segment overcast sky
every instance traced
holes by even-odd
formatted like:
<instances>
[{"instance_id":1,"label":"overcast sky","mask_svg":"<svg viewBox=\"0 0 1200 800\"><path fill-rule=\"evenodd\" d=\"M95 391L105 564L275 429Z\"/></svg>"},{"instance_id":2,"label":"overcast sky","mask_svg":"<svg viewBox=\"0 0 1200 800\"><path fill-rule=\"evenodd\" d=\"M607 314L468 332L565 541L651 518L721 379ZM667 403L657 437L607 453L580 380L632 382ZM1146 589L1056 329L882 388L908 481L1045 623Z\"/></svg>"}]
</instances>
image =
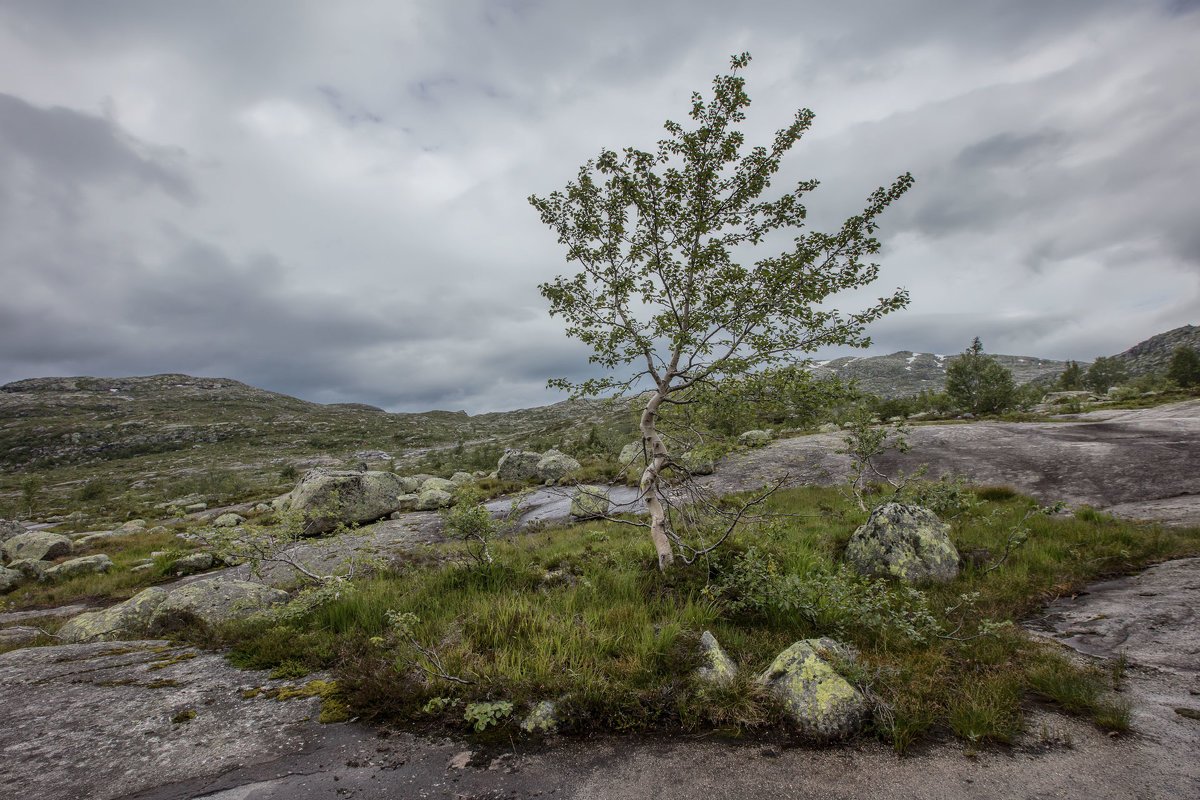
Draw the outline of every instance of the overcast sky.
<instances>
[{"instance_id":1,"label":"overcast sky","mask_svg":"<svg viewBox=\"0 0 1200 800\"><path fill-rule=\"evenodd\" d=\"M907 287L912 304L875 326L873 352L958 352L979 334L989 352L1081 359L1118 352L1152 334L1200 320L1200 6L1196 0L765 2L519 0L163 2L0 0L0 382L47 375L126 375L174 372L227 377L321 402L362 401L395 410L498 410L557 401L545 379L587 375L587 349L567 339L535 287L571 267L525 197L558 189L603 147L654 147L666 118L684 120L691 90L706 90L733 53L750 50L748 142L761 143L803 106L817 113L813 130L792 152L776 186L807 177L823 181L808 203L818 229L858 212L870 190L910 170L918 183L882 220L881 278L868 295Z\"/></svg>"}]
</instances>

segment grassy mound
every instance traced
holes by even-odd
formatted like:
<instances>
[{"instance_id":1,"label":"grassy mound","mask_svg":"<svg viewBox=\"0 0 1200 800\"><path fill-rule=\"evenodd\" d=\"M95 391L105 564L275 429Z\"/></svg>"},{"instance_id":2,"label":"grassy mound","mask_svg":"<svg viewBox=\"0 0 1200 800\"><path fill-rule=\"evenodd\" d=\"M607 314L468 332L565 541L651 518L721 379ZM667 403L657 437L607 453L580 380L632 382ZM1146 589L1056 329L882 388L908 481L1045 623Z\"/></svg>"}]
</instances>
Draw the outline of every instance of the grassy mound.
<instances>
[{"instance_id":1,"label":"grassy mound","mask_svg":"<svg viewBox=\"0 0 1200 800\"><path fill-rule=\"evenodd\" d=\"M952 537L961 552L973 556L951 584L916 588L854 576L839 563L846 541L865 516L834 490L798 489L772 496L767 517L749 525L710 557L660 575L643 530L609 521L535 532L492 545L492 564L479 564L445 548L418 554L405 566L357 582L314 610L231 625L213 643L231 648L233 662L290 676L330 668L351 715L424 727L479 730L479 708L490 710L482 728L515 734L519 720L541 700L556 701L564 731L681 731L719 729L734 734L777 729L785 724L779 707L753 680L776 654L798 639L826 635L854 644L862 656L846 674L873 702L873 733L902 750L924 737L953 735L971 742L1011 742L1030 703L1047 702L1118 732L1128 727L1128 711L1113 692L1116 674L1075 664L1011 625L1051 599L1107 575L1129 572L1156 561L1200 552L1200 532L1121 522L1093 512L1075 517L1028 515L1032 501L994 487L979 493L987 498L952 519ZM698 637L706 629L713 632L740 669L737 680L716 688L696 679ZM1017 530L1026 530L1025 543L1013 547Z\"/></svg>"}]
</instances>

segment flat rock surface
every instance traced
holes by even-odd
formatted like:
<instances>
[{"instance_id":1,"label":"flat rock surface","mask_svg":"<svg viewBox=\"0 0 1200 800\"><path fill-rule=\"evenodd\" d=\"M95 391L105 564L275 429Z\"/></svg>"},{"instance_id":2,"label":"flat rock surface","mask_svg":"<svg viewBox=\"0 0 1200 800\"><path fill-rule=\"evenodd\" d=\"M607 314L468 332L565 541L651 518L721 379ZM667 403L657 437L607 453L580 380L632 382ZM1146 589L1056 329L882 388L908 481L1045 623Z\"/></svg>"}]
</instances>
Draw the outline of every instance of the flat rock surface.
<instances>
[{"instance_id":1,"label":"flat rock surface","mask_svg":"<svg viewBox=\"0 0 1200 800\"><path fill-rule=\"evenodd\" d=\"M240 687L275 687L285 682L269 680L265 673L236 670L220 654L206 653L160 640L67 645L23 649L0 654L0 797L15 798L108 800L174 781L219 773L299 752L317 731L318 700L301 698L282 702L262 696L243 700ZM189 721L171 721L189 710L196 714Z\"/></svg>"},{"instance_id":2,"label":"flat rock surface","mask_svg":"<svg viewBox=\"0 0 1200 800\"><path fill-rule=\"evenodd\" d=\"M877 460L886 473L911 472L925 464L930 477L961 476L976 484L1008 485L1048 503L1061 500L1073 506L1116 507L1117 512L1136 519L1156 519L1177 524L1200 525L1200 399L1143 410L1091 412L1064 421L1029 423L983 422L914 426L909 439L911 450L905 454L889 453ZM837 451L844 448L844 434L830 433L779 440L764 448L732 454L723 461L716 474L699 480L720 493L755 489L786 477L789 485L813 484L828 485L844 482L850 460Z\"/></svg>"}]
</instances>

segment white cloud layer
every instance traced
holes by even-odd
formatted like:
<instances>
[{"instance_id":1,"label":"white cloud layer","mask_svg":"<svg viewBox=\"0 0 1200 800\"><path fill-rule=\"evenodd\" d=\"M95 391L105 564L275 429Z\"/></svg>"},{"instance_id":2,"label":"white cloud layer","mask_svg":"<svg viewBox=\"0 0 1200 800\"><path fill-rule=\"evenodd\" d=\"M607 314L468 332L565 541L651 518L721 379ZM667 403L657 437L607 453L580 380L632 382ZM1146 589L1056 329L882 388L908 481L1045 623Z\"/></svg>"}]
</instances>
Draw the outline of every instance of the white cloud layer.
<instances>
[{"instance_id":1,"label":"white cloud layer","mask_svg":"<svg viewBox=\"0 0 1200 800\"><path fill-rule=\"evenodd\" d=\"M910 170L918 184L883 220L882 278L864 297L904 285L913 303L876 326L874 351L954 352L980 334L991 352L1091 359L1200 317L1200 138L1200 15L1195 2L741 2L292 2L0 2L0 381L51 374L123 375L170 371L226 376L314 400L370 402L393 409L460 408L481 411L552 402L547 377L587 375L586 349L564 338L535 286L570 267L524 198L558 189L601 147L653 146L665 118L683 118L691 90L704 90L734 52L751 50L749 142L761 141L805 105L818 113L814 131L797 148L777 184L814 176L823 182L809 202L815 226L831 225L857 210L870 190Z\"/></svg>"}]
</instances>

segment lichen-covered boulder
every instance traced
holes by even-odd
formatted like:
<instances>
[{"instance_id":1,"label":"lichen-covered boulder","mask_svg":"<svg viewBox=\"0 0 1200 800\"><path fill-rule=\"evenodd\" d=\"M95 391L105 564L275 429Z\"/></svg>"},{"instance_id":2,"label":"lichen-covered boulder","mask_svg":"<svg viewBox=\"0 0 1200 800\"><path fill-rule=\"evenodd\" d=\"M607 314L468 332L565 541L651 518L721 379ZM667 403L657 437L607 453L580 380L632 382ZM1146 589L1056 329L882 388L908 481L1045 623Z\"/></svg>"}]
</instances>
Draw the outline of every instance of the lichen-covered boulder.
<instances>
[{"instance_id":1,"label":"lichen-covered boulder","mask_svg":"<svg viewBox=\"0 0 1200 800\"><path fill-rule=\"evenodd\" d=\"M6 592L15 588L27 578L24 573L20 571L12 569L0 567L0 592Z\"/></svg>"},{"instance_id":2,"label":"lichen-covered boulder","mask_svg":"<svg viewBox=\"0 0 1200 800\"><path fill-rule=\"evenodd\" d=\"M61 580L80 575L89 574L105 573L112 569L113 563L109 556L105 554L97 554L70 559L45 569L44 576L46 580Z\"/></svg>"},{"instance_id":3,"label":"lichen-covered boulder","mask_svg":"<svg viewBox=\"0 0 1200 800\"><path fill-rule=\"evenodd\" d=\"M397 511L390 515L390 519L399 519L403 512L416 510L420 495L417 493L405 493L397 496Z\"/></svg>"},{"instance_id":4,"label":"lichen-covered boulder","mask_svg":"<svg viewBox=\"0 0 1200 800\"><path fill-rule=\"evenodd\" d=\"M311 536L331 532L340 524L348 525L369 523L382 519L398 509L398 496L403 493L400 478L393 473L380 471L357 471L314 469L305 474L291 493L290 508L303 512L305 520L305 532Z\"/></svg>"},{"instance_id":5,"label":"lichen-covered boulder","mask_svg":"<svg viewBox=\"0 0 1200 800\"><path fill-rule=\"evenodd\" d=\"M71 619L59 629L58 635L65 643L74 643L139 638L146 634L153 611L168 597L168 590L158 587L151 587L139 593L128 600L100 611L81 614Z\"/></svg>"},{"instance_id":6,"label":"lichen-covered boulder","mask_svg":"<svg viewBox=\"0 0 1200 800\"><path fill-rule=\"evenodd\" d=\"M590 519L604 516L608 513L610 504L608 491L605 487L590 485L580 485L576 490L572 498L569 512L571 516L580 519Z\"/></svg>"},{"instance_id":7,"label":"lichen-covered boulder","mask_svg":"<svg viewBox=\"0 0 1200 800\"><path fill-rule=\"evenodd\" d=\"M230 512L219 515L213 522L212 525L218 528L232 528L240 525L245 522L245 518L238 514Z\"/></svg>"},{"instance_id":8,"label":"lichen-covered boulder","mask_svg":"<svg viewBox=\"0 0 1200 800\"><path fill-rule=\"evenodd\" d=\"M208 552L198 552L179 557L171 566L172 571L179 576L187 576L208 570L217 566L217 560L213 554Z\"/></svg>"},{"instance_id":9,"label":"lichen-covered boulder","mask_svg":"<svg viewBox=\"0 0 1200 800\"><path fill-rule=\"evenodd\" d=\"M534 479L538 477L538 465L542 458L541 454L533 452L511 449L507 449L499 460L497 467L497 474L499 479L509 481L525 481Z\"/></svg>"},{"instance_id":10,"label":"lichen-covered boulder","mask_svg":"<svg viewBox=\"0 0 1200 800\"><path fill-rule=\"evenodd\" d=\"M474 476L470 473L462 471L458 471L451 476L450 481L456 486L462 486L471 484L475 480Z\"/></svg>"},{"instance_id":11,"label":"lichen-covered boulder","mask_svg":"<svg viewBox=\"0 0 1200 800\"><path fill-rule=\"evenodd\" d=\"M434 488L421 491L415 505L416 510L435 510L448 507L452 505L454 501L453 495L449 492Z\"/></svg>"},{"instance_id":12,"label":"lichen-covered boulder","mask_svg":"<svg viewBox=\"0 0 1200 800\"><path fill-rule=\"evenodd\" d=\"M557 482L570 473L580 469L581 465L578 460L555 449L551 449L543 453L536 466L538 480Z\"/></svg>"},{"instance_id":13,"label":"lichen-covered boulder","mask_svg":"<svg viewBox=\"0 0 1200 800\"><path fill-rule=\"evenodd\" d=\"M19 522L5 519L0 519L0 542L4 542L13 537L27 532L27 528Z\"/></svg>"},{"instance_id":14,"label":"lichen-covered boulder","mask_svg":"<svg viewBox=\"0 0 1200 800\"><path fill-rule=\"evenodd\" d=\"M646 463L644 447L641 440L627 444L623 447L618 457L618 463L624 468L635 468L640 469L645 467Z\"/></svg>"},{"instance_id":15,"label":"lichen-covered boulder","mask_svg":"<svg viewBox=\"0 0 1200 800\"><path fill-rule=\"evenodd\" d=\"M422 473L412 476L399 476L398 479L400 483L403 494L418 494L424 482L436 476Z\"/></svg>"},{"instance_id":16,"label":"lichen-covered boulder","mask_svg":"<svg viewBox=\"0 0 1200 800\"><path fill-rule=\"evenodd\" d=\"M846 658L852 657L849 650L833 640L822 638L798 641L777 656L768 669L757 679L782 701L790 718L802 735L816 741L831 741L848 737L859 730L869 715L864 696L846 681L827 660L827 656L836 655Z\"/></svg>"},{"instance_id":17,"label":"lichen-covered boulder","mask_svg":"<svg viewBox=\"0 0 1200 800\"><path fill-rule=\"evenodd\" d=\"M143 519L135 519L126 522L117 528L116 531L122 534L137 533L142 531L146 528L147 522Z\"/></svg>"},{"instance_id":18,"label":"lichen-covered boulder","mask_svg":"<svg viewBox=\"0 0 1200 800\"><path fill-rule=\"evenodd\" d=\"M452 493L458 487L451 480L435 477L428 479L422 484L418 493L434 490L447 493Z\"/></svg>"},{"instance_id":19,"label":"lichen-covered boulder","mask_svg":"<svg viewBox=\"0 0 1200 800\"><path fill-rule=\"evenodd\" d=\"M209 627L245 617L289 599L286 592L258 583L222 578L211 578L173 588L152 613L147 631L151 636L187 627L198 623Z\"/></svg>"},{"instance_id":20,"label":"lichen-covered boulder","mask_svg":"<svg viewBox=\"0 0 1200 800\"><path fill-rule=\"evenodd\" d=\"M819 426L818 431L820 433L835 433L841 431L837 424L831 422L827 422Z\"/></svg>"},{"instance_id":21,"label":"lichen-covered boulder","mask_svg":"<svg viewBox=\"0 0 1200 800\"><path fill-rule=\"evenodd\" d=\"M85 535L72 537L75 544L81 547L89 547L120 534L110 531L97 532L89 533Z\"/></svg>"},{"instance_id":22,"label":"lichen-covered boulder","mask_svg":"<svg viewBox=\"0 0 1200 800\"><path fill-rule=\"evenodd\" d=\"M53 566L53 562L31 559L17 559L8 564L8 569L19 571L28 579L41 579L44 575L47 568Z\"/></svg>"},{"instance_id":23,"label":"lichen-covered boulder","mask_svg":"<svg viewBox=\"0 0 1200 800\"><path fill-rule=\"evenodd\" d=\"M738 444L748 447L754 448L763 447L771 442L771 435L767 431L761 430L748 430L739 435L738 440Z\"/></svg>"},{"instance_id":24,"label":"lichen-covered boulder","mask_svg":"<svg viewBox=\"0 0 1200 800\"><path fill-rule=\"evenodd\" d=\"M20 559L45 560L52 560L69 554L72 550L72 542L67 537L45 531L31 531L14 536L3 543L3 553L7 561L14 561Z\"/></svg>"},{"instance_id":25,"label":"lichen-covered boulder","mask_svg":"<svg viewBox=\"0 0 1200 800\"><path fill-rule=\"evenodd\" d=\"M559 723L556 704L552 701L544 700L536 704L529 714L520 722L521 731L532 734L551 734L557 730Z\"/></svg>"},{"instance_id":26,"label":"lichen-covered boulder","mask_svg":"<svg viewBox=\"0 0 1200 800\"><path fill-rule=\"evenodd\" d=\"M699 645L702 664L696 671L697 678L707 683L722 684L732 681L737 673L736 666L723 650L714 635L708 631L704 631L700 639Z\"/></svg>"},{"instance_id":27,"label":"lichen-covered boulder","mask_svg":"<svg viewBox=\"0 0 1200 800\"><path fill-rule=\"evenodd\" d=\"M687 451L677 458L679 466L689 474L695 476L713 474L716 470L716 460L710 456L699 454L694 451Z\"/></svg>"},{"instance_id":28,"label":"lichen-covered boulder","mask_svg":"<svg viewBox=\"0 0 1200 800\"><path fill-rule=\"evenodd\" d=\"M959 554L949 537L949 526L939 520L933 512L926 508L893 502L882 505L873 511L865 524L856 530L847 545L846 560L860 574L868 576L891 576L907 582L945 582L955 579L959 569Z\"/></svg>"}]
</instances>

